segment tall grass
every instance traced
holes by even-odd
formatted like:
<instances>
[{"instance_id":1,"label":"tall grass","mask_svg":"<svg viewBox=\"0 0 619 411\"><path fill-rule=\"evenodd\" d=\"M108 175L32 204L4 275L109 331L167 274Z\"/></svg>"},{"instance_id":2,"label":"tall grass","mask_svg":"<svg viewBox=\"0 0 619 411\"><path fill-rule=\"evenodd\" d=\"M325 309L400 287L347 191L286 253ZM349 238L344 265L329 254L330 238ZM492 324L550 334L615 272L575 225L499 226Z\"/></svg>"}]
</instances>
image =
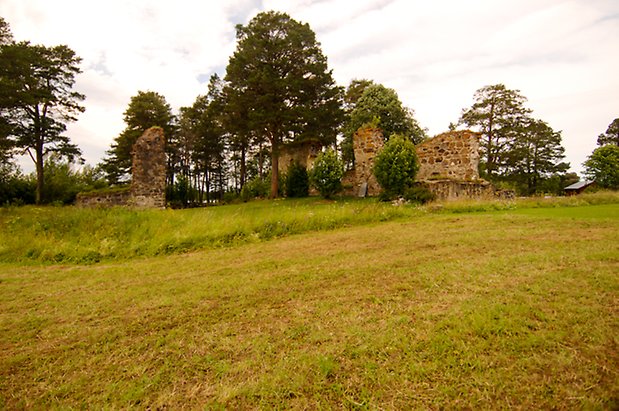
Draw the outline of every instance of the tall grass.
<instances>
[{"instance_id":1,"label":"tall grass","mask_svg":"<svg viewBox=\"0 0 619 411\"><path fill-rule=\"evenodd\" d=\"M150 256L186 252L199 249L266 240L286 235L391 220L420 213L416 210L370 200L362 201L354 200L329 202L313 199L297 200L259 201L246 204L183 210L140 210L123 208L93 209L66 207L35 207L7 208L0 210L0 262L55 262L90 263L108 259L124 259L139 256Z\"/></svg>"},{"instance_id":2,"label":"tall grass","mask_svg":"<svg viewBox=\"0 0 619 411\"><path fill-rule=\"evenodd\" d=\"M335 201L326 201L314 198L295 200L258 201L245 204L185 210L140 210L124 208L92 209L69 207L28 207L0 209L0 262L77 263L84 264L109 260L190 252L195 250L262 241L287 235L417 217L427 213L455 213L504 210L535 207L557 207L614 203L619 203L619 193L602 192L578 197L522 199L507 201L465 201L438 203L424 207L406 206L395 207L390 203L381 203L373 199L347 199Z\"/></svg>"}]
</instances>

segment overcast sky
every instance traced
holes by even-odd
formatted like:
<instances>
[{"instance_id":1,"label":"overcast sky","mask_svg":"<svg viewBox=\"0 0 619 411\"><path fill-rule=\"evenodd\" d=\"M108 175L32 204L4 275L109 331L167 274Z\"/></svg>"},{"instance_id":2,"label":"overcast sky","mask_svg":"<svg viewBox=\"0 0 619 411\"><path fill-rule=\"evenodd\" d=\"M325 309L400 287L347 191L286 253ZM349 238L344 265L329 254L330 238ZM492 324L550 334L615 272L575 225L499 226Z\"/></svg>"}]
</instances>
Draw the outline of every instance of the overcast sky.
<instances>
[{"instance_id":1,"label":"overcast sky","mask_svg":"<svg viewBox=\"0 0 619 411\"><path fill-rule=\"evenodd\" d=\"M415 110L417 121L433 135L446 131L450 122L456 122L463 108L471 107L474 91L486 85L502 83L526 96L534 117L547 121L554 130L562 130L564 146L573 171L581 172L581 164L596 146L596 139L619 114L619 1L615 0L273 0L116 0L96 1L74 0L0 0L0 15L8 21L16 39L47 45L68 44L82 59L82 73L77 79L76 90L86 95L86 112L68 128L68 136L81 147L88 164L98 164L113 140L124 128L122 117L131 97L141 90L152 90L164 95L175 111L192 103L199 94L204 94L211 73L224 74L228 60L235 48L235 24L245 24L260 11L275 10L287 12L295 19L309 24L316 33L337 82L345 87L353 78L368 78L395 89L405 105Z\"/></svg>"}]
</instances>

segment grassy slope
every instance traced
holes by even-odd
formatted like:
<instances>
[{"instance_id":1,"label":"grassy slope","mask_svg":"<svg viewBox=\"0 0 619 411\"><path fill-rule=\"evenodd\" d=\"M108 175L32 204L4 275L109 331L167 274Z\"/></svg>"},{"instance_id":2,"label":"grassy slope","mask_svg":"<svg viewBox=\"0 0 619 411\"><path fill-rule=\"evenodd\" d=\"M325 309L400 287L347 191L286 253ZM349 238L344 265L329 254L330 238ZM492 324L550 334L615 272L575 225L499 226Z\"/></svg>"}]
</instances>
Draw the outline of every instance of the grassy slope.
<instances>
[{"instance_id":1,"label":"grassy slope","mask_svg":"<svg viewBox=\"0 0 619 411\"><path fill-rule=\"evenodd\" d=\"M314 408L321 407L368 408L611 408L619 406L619 306L619 204L555 209L531 209L469 214L439 213L384 223L186 254L86 266L46 266L0 265L0 407L139 407Z\"/></svg>"},{"instance_id":2,"label":"grassy slope","mask_svg":"<svg viewBox=\"0 0 619 411\"><path fill-rule=\"evenodd\" d=\"M246 204L187 210L132 210L124 208L94 209L38 207L0 208L0 262L69 263L89 263L127 259L142 256L169 255L209 248L259 242L288 235L417 217L428 213L441 213L501 210L519 208L567 206L619 203L619 193L602 192L597 194L567 198L545 199L520 199L516 201L474 202L461 202L432 205L422 209L409 206L395 207L389 203L380 203L374 200L347 199L334 202L312 198L299 200L259 201Z\"/></svg>"}]
</instances>

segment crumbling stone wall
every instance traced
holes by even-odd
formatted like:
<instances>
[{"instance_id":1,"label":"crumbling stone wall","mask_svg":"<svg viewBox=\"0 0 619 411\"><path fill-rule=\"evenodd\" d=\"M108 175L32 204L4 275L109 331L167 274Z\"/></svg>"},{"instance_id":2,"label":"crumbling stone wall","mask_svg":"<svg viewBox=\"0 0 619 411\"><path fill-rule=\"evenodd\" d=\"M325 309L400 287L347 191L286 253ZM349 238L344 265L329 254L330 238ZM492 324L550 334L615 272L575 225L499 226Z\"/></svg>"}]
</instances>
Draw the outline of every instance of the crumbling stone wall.
<instances>
[{"instance_id":1,"label":"crumbling stone wall","mask_svg":"<svg viewBox=\"0 0 619 411\"><path fill-rule=\"evenodd\" d=\"M134 144L132 150L132 171L131 194L130 204L137 207L158 208L165 208L166 165L165 142L163 130L159 127L151 127L143 133Z\"/></svg>"},{"instance_id":2,"label":"crumbling stone wall","mask_svg":"<svg viewBox=\"0 0 619 411\"><path fill-rule=\"evenodd\" d=\"M133 206L147 208L165 208L166 165L165 140L163 130L159 127L151 127L140 136L132 148L132 181L129 189L110 190L94 193L79 193L75 205L88 207L97 206Z\"/></svg>"},{"instance_id":3,"label":"crumbling stone wall","mask_svg":"<svg viewBox=\"0 0 619 411\"><path fill-rule=\"evenodd\" d=\"M415 179L421 181L436 180L475 181L480 180L478 168L479 160L479 134L466 130L468 131L452 131L438 135L418 145L416 149L420 164L420 168Z\"/></svg>"},{"instance_id":4,"label":"crumbling stone wall","mask_svg":"<svg viewBox=\"0 0 619 411\"><path fill-rule=\"evenodd\" d=\"M76 199L76 205L84 207L104 207L123 206L127 205L131 197L130 189L124 189L122 190L108 190L100 192L94 192L78 193Z\"/></svg>"},{"instance_id":5,"label":"crumbling stone wall","mask_svg":"<svg viewBox=\"0 0 619 411\"><path fill-rule=\"evenodd\" d=\"M438 135L415 147L420 164L420 168L416 176L417 184L425 186L440 199L477 198L494 196L494 187L488 182L480 178L478 170L479 158L479 135L471 131L453 131ZM353 136L353 144L355 159L355 167L346 173L343 180L346 195L378 195L381 189L372 172L375 157L383 146L383 138L381 130L376 128L361 128Z\"/></svg>"},{"instance_id":6,"label":"crumbling stone wall","mask_svg":"<svg viewBox=\"0 0 619 411\"><path fill-rule=\"evenodd\" d=\"M315 160L322 149L322 144L316 140L309 140L305 141L283 145L280 149L278 168L280 176L285 174L293 163L298 163L309 170L313 165Z\"/></svg>"},{"instance_id":7,"label":"crumbling stone wall","mask_svg":"<svg viewBox=\"0 0 619 411\"><path fill-rule=\"evenodd\" d=\"M374 196L380 194L381 188L373 173L374 160L379 151L383 148L384 144L382 131L378 128L372 127L361 127L353 136L353 146L355 162L354 171L347 175L343 183L346 185L352 185L352 189L355 194L361 196Z\"/></svg>"}]
</instances>

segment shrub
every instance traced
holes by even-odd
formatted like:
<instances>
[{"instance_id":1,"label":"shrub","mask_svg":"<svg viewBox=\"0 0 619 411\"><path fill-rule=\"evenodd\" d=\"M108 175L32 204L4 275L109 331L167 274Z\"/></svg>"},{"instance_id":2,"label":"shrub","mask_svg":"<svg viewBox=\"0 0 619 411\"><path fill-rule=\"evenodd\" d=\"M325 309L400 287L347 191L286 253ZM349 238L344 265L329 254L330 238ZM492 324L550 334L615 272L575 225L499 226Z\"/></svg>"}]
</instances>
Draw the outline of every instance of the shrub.
<instances>
[{"instance_id":1,"label":"shrub","mask_svg":"<svg viewBox=\"0 0 619 411\"><path fill-rule=\"evenodd\" d=\"M392 135L383 148L376 157L373 171L378 182L388 196L392 197L397 196L402 196L407 188L411 187L414 181L415 176L419 168L419 166L414 144L410 140L403 136L397 135Z\"/></svg>"},{"instance_id":2,"label":"shrub","mask_svg":"<svg viewBox=\"0 0 619 411\"><path fill-rule=\"evenodd\" d=\"M255 198L268 198L270 191L270 175L262 178L257 176L250 180L246 182L241 190L240 195L242 201L245 202Z\"/></svg>"},{"instance_id":3,"label":"shrub","mask_svg":"<svg viewBox=\"0 0 619 411\"><path fill-rule=\"evenodd\" d=\"M328 150L319 154L315 161L310 174L310 179L313 185L324 198L329 198L341 190L342 186L341 182L344 172L344 167L342 162L338 157L336 152L329 148Z\"/></svg>"},{"instance_id":4,"label":"shrub","mask_svg":"<svg viewBox=\"0 0 619 411\"><path fill-rule=\"evenodd\" d=\"M286 196L292 198L307 197L309 194L309 180L306 168L295 161L290 167L285 180Z\"/></svg>"},{"instance_id":5,"label":"shrub","mask_svg":"<svg viewBox=\"0 0 619 411\"><path fill-rule=\"evenodd\" d=\"M423 186L413 186L405 190L404 195L404 199L412 203L425 204L432 201L436 199L436 195L427 188Z\"/></svg>"}]
</instances>

